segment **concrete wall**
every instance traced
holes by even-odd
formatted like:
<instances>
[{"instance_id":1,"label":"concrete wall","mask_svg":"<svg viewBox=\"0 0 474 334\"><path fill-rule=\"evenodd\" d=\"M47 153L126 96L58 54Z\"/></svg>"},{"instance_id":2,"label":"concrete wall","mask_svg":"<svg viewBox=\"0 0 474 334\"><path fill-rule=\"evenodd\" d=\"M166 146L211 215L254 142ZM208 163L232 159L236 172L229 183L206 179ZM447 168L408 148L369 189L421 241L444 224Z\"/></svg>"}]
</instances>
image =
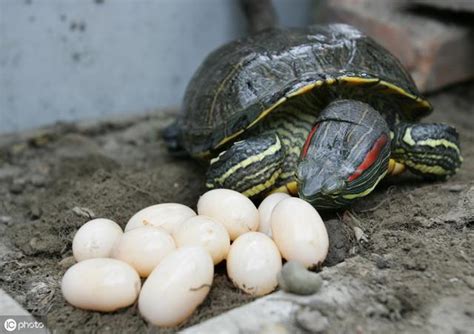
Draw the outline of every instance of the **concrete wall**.
<instances>
[{"instance_id":1,"label":"concrete wall","mask_svg":"<svg viewBox=\"0 0 474 334\"><path fill-rule=\"evenodd\" d=\"M66 121L99 118L107 115L140 112L179 105L187 82L206 54L221 44L245 33L245 21L236 0L0 0L0 132L10 132L52 123L59 120ZM282 26L302 26L311 23L313 1L309 0L274 0Z\"/></svg>"}]
</instances>

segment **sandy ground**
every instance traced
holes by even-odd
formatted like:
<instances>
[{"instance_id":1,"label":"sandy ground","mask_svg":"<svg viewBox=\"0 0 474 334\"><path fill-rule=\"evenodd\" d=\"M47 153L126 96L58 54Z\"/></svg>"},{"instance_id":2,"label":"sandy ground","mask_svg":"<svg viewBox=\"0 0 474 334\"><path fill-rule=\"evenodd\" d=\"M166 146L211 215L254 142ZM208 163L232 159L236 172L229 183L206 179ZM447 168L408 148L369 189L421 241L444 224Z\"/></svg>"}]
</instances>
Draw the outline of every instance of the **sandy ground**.
<instances>
[{"instance_id":1,"label":"sandy ground","mask_svg":"<svg viewBox=\"0 0 474 334\"><path fill-rule=\"evenodd\" d=\"M172 112L162 112L132 119L118 119L97 123L64 124L31 132L0 137L0 280L2 288L34 315L46 317L49 326L61 332L72 329L106 332L128 332L161 331L150 327L140 318L136 305L112 314L82 311L67 304L61 296L60 280L65 270L72 264L71 241L76 230L92 217L109 217L124 226L131 215L143 207L162 202L180 202L194 207L203 189L203 168L191 160L169 157L158 131L172 121ZM347 257L347 261L334 267L324 278L331 284L342 279L360 283L364 302L347 308L342 314L336 310L325 311L329 323L323 330L330 332L428 332L463 333L474 327L474 268L473 263L474 177L474 83L461 85L430 97L436 109L429 121L446 121L456 126L461 135L464 163L459 173L445 182L430 183L408 174L396 179L387 179L371 195L354 206L350 212L328 213L324 215L331 237L331 253L325 265L334 265ZM224 266L216 270L215 283L208 298L191 319L181 327L186 327L253 300L234 288L224 274ZM366 235L357 242L352 232L355 225ZM301 323L297 329L303 332L312 329Z\"/></svg>"}]
</instances>

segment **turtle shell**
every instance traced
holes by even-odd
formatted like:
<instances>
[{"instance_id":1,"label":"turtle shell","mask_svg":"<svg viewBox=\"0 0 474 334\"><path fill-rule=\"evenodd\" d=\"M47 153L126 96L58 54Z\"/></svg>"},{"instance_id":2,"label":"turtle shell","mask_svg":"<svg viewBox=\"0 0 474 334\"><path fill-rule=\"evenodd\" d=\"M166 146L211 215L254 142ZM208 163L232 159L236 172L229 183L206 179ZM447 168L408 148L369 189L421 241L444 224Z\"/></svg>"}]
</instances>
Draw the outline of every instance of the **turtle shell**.
<instances>
[{"instance_id":1,"label":"turtle shell","mask_svg":"<svg viewBox=\"0 0 474 334\"><path fill-rule=\"evenodd\" d=\"M181 131L181 143L188 152L195 156L204 156L230 142L262 120L279 106L300 95L310 93L320 97L315 100L328 101L328 86L334 91L349 92L358 91L360 97L364 97L364 92L370 89L372 98L371 103L387 96L397 103L396 111L399 115L398 119L416 121L431 111L431 105L421 97L411 77L396 58L385 49L355 28L342 24L317 25L302 29L273 29L224 45L210 54L196 72L188 85L184 98L183 109L178 121Z\"/></svg>"}]
</instances>

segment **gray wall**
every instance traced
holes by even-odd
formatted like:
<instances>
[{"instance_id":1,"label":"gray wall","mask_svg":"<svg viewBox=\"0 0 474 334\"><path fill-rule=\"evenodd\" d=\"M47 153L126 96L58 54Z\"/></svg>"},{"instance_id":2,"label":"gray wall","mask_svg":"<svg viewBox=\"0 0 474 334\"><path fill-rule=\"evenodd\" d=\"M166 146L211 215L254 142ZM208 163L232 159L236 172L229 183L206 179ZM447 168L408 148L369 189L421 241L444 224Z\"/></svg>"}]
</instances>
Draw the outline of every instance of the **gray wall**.
<instances>
[{"instance_id":1,"label":"gray wall","mask_svg":"<svg viewBox=\"0 0 474 334\"><path fill-rule=\"evenodd\" d=\"M138 113L179 105L187 82L206 54L221 44L245 33L245 21L236 0L0 0L0 132L11 132L56 122L97 118L115 114ZM282 24L286 26L302 26L310 23L312 15L312 0L275 0L275 5Z\"/></svg>"}]
</instances>

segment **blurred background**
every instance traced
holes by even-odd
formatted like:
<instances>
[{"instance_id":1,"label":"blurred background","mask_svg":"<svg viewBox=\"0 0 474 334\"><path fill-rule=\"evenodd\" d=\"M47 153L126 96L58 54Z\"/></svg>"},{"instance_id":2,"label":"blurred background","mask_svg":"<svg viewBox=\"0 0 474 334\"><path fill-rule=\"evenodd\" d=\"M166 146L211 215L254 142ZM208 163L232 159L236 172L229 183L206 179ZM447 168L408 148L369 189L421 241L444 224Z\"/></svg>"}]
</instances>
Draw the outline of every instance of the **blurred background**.
<instances>
[{"instance_id":1,"label":"blurred background","mask_svg":"<svg viewBox=\"0 0 474 334\"><path fill-rule=\"evenodd\" d=\"M247 34L246 19L238 0L0 0L0 133L9 133L63 121L99 119L113 115L143 113L161 109L179 107L187 82L206 55L221 44ZM435 91L453 83L469 79L474 75L474 46L471 22L474 0L414 0L410 1L358 0L274 0L273 5L281 26L304 26L317 22L341 21L353 24L371 35L397 55L411 72L421 89L426 92Z\"/></svg>"},{"instance_id":2,"label":"blurred background","mask_svg":"<svg viewBox=\"0 0 474 334\"><path fill-rule=\"evenodd\" d=\"M61 121L95 118L124 113L141 113L162 108L176 107L180 104L187 82L206 55L221 44L244 35L246 31L245 18L237 0L0 0L0 132L10 132ZM302 26L312 23L312 0L276 0L274 4L283 26Z\"/></svg>"}]
</instances>

